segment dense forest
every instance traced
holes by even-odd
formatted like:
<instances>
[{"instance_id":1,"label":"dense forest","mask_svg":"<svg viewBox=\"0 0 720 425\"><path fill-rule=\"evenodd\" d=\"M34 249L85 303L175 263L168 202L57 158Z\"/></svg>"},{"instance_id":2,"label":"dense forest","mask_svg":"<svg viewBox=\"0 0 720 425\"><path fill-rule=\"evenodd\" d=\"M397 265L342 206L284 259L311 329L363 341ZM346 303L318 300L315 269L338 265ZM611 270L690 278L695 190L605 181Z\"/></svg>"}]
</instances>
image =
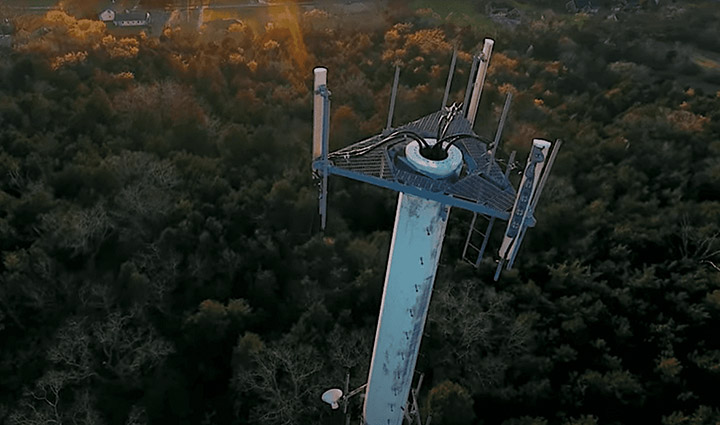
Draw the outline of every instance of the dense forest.
<instances>
[{"instance_id":1,"label":"dense forest","mask_svg":"<svg viewBox=\"0 0 720 425\"><path fill-rule=\"evenodd\" d=\"M0 423L11 425L60 424L344 424L342 414L319 401L323 390L342 386L349 370L352 389L366 382L396 202L395 193L337 178L332 180L327 231L318 232L317 190L310 171L312 67L326 65L332 94L331 148L338 148L378 132L385 123L395 63L402 67L395 122L402 123L438 109L454 45L460 50L451 101L461 101L471 59L486 36L497 40L475 131L491 138L507 92L515 94L499 158L516 148L523 164L533 137L565 140L515 268L495 283L492 254L476 270L460 259L470 214L452 211L417 368L425 377L419 403L434 425L716 424L720 422L720 132L720 11L717 2L659 2L624 9L612 16L525 8L521 25L507 26L488 19L441 15L432 10L402 7L359 19L319 10L287 9L296 18L262 24L239 20L199 29L167 28L160 34L114 35L104 24L56 10L43 15L13 17L14 43L0 52ZM350 409L358 416L361 402L354 399Z\"/></svg>"}]
</instances>

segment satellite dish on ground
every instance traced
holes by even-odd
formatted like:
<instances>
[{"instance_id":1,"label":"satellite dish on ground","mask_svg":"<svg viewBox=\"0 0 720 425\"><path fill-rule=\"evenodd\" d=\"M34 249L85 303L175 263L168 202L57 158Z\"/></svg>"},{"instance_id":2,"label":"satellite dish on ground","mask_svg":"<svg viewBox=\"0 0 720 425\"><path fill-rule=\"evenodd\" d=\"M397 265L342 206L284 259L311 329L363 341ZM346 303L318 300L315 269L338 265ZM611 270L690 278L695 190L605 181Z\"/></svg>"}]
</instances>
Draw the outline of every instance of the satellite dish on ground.
<instances>
[{"instance_id":1,"label":"satellite dish on ground","mask_svg":"<svg viewBox=\"0 0 720 425\"><path fill-rule=\"evenodd\" d=\"M323 401L331 405L332 409L338 409L339 405L337 401L343 396L343 392L339 389L330 389L324 393L321 397Z\"/></svg>"}]
</instances>

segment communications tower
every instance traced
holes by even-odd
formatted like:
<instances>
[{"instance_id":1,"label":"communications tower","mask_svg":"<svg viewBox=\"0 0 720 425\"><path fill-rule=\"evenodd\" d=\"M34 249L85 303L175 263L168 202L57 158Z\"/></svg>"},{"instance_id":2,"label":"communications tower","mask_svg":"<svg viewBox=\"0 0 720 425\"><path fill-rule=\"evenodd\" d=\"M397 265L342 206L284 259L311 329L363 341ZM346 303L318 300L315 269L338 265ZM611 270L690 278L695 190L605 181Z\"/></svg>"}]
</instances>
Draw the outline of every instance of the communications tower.
<instances>
[{"instance_id":1,"label":"communications tower","mask_svg":"<svg viewBox=\"0 0 720 425\"><path fill-rule=\"evenodd\" d=\"M494 42L485 38L482 52L474 57L463 104L446 106L458 51L453 54L444 96L440 110L398 127L391 126L400 71L396 69L386 129L379 134L333 152L328 152L330 95L327 85L327 68L314 68L313 171L319 180L321 228L325 229L327 209L327 185L329 175L338 175L399 192L394 227L368 380L364 388L363 425L399 425L417 409L417 403L408 404L414 371L432 292L449 213L452 206L474 212L462 256L476 266L481 262L495 220L507 221L504 237L498 252L497 279L503 266L512 266L527 228L535 225L534 210L560 145L559 139L554 146L546 140L534 139L518 190L513 187L508 179L515 152L511 156L503 172L496 155L511 96L506 101L493 143L472 132ZM323 400L336 408L351 395L334 388L323 394ZM478 229L479 219L488 221L485 230ZM474 239L481 238L479 245Z\"/></svg>"}]
</instances>

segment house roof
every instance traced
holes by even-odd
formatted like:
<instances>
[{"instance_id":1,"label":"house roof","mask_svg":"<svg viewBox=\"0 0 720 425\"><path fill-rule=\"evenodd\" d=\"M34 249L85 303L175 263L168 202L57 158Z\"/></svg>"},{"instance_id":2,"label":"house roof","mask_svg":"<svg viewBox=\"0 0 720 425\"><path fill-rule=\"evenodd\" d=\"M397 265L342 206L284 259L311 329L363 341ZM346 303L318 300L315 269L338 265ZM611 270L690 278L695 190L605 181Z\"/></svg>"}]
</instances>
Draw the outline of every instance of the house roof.
<instances>
[{"instance_id":1,"label":"house roof","mask_svg":"<svg viewBox=\"0 0 720 425\"><path fill-rule=\"evenodd\" d=\"M115 21L129 21L142 20L146 20L148 13L140 11L131 11L126 13L116 13L115 17Z\"/></svg>"}]
</instances>

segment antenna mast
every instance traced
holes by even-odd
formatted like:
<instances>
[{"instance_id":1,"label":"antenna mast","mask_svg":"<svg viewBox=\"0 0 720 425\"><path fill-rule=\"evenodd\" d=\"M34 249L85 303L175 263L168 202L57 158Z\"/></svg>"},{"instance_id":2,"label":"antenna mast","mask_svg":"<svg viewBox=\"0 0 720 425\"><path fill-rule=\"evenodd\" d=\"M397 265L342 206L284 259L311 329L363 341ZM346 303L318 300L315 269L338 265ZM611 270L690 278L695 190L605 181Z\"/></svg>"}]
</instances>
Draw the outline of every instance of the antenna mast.
<instances>
[{"instance_id":1,"label":"antenna mast","mask_svg":"<svg viewBox=\"0 0 720 425\"><path fill-rule=\"evenodd\" d=\"M330 92L327 88L327 68L317 66L314 70L314 101L313 108L314 112L313 133L313 160L320 160L319 176L320 180L319 211L321 219L321 229L324 230L326 226L328 174L327 169L328 165L329 137L329 128Z\"/></svg>"},{"instance_id":2,"label":"antenna mast","mask_svg":"<svg viewBox=\"0 0 720 425\"><path fill-rule=\"evenodd\" d=\"M445 107L447 103L447 101L449 94L454 73L455 65L456 65L457 53L458 51L456 46L453 51L453 53L447 81L443 99L441 106L441 109Z\"/></svg>"},{"instance_id":3,"label":"antenna mast","mask_svg":"<svg viewBox=\"0 0 720 425\"><path fill-rule=\"evenodd\" d=\"M398 86L400 69L399 65L396 65L395 70L394 80L393 84L387 121L386 130L392 129L392 119L394 114L395 104Z\"/></svg>"},{"instance_id":4,"label":"antenna mast","mask_svg":"<svg viewBox=\"0 0 720 425\"><path fill-rule=\"evenodd\" d=\"M479 67L474 84L466 117L472 126L475 121L480 100L480 97L483 87L489 64L490 58L494 44L494 40L490 39L485 39L482 53L479 59Z\"/></svg>"},{"instance_id":5,"label":"antenna mast","mask_svg":"<svg viewBox=\"0 0 720 425\"><path fill-rule=\"evenodd\" d=\"M514 261L527 228L535 225L534 209L560 145L559 140L551 151L551 142L535 138L519 189L515 191L508 178L515 155L513 151L504 172L495 158L512 97L507 95L492 149L487 148L491 142L473 133L473 127L494 41L486 38L482 54L474 60L462 113L457 105L445 107L458 51L453 56L441 109L395 129L392 124L400 70L396 65L387 124L381 133L331 153L328 148L330 92L327 88L327 69L315 68L314 98L313 169L320 182L320 212L324 229L327 206L327 176L334 174L398 192L397 208L371 362L367 383L346 395L339 389L327 390L321 398L336 408L350 396L365 391L362 423L366 425L400 425L404 419L419 420L416 398L420 385L412 391L413 378L450 210L453 206L471 211L474 215L463 256L467 254L468 246L479 252L473 264L478 265L485 250L495 221L505 219L508 223L499 253L496 280L505 263L510 267ZM471 242L478 214L489 221L479 249Z\"/></svg>"}]
</instances>

